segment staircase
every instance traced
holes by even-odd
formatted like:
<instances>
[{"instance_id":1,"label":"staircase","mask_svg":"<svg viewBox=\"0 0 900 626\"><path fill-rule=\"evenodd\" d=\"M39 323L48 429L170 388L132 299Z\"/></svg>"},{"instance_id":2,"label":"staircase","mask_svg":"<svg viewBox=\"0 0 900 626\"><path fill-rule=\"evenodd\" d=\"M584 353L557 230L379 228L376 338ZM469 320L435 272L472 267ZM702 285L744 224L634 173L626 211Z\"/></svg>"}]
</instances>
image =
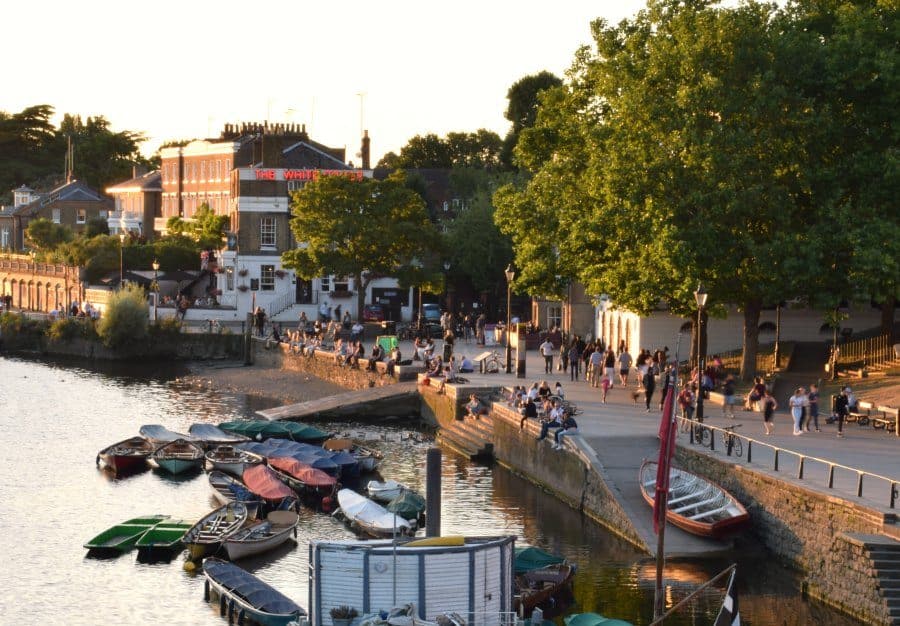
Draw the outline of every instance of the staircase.
<instances>
[{"instance_id":1,"label":"staircase","mask_svg":"<svg viewBox=\"0 0 900 626\"><path fill-rule=\"evenodd\" d=\"M454 420L448 424L442 424L439 433L440 439L448 445L471 459L476 460L488 461L493 459L493 418L489 415L483 415L478 418L468 417L458 420Z\"/></svg>"},{"instance_id":2,"label":"staircase","mask_svg":"<svg viewBox=\"0 0 900 626\"><path fill-rule=\"evenodd\" d=\"M870 567L876 588L886 604L886 612L890 619L889 624L900 626L900 543L888 537L876 535L854 535L853 538L861 542L864 550L864 555L869 559Z\"/></svg>"}]
</instances>

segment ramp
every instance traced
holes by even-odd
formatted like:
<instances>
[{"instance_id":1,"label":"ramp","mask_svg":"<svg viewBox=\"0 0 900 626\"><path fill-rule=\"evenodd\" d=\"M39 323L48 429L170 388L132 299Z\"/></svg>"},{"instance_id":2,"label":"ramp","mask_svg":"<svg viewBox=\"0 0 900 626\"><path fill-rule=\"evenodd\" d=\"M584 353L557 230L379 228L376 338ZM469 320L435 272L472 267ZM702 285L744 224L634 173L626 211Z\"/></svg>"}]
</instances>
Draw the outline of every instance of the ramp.
<instances>
[{"instance_id":1,"label":"ramp","mask_svg":"<svg viewBox=\"0 0 900 626\"><path fill-rule=\"evenodd\" d=\"M412 381L348 392L310 401L277 407L256 412L260 417L270 420L300 420L316 418L331 419L346 419L358 416L375 417L399 417L418 416L420 409L420 401L416 382Z\"/></svg>"}]
</instances>

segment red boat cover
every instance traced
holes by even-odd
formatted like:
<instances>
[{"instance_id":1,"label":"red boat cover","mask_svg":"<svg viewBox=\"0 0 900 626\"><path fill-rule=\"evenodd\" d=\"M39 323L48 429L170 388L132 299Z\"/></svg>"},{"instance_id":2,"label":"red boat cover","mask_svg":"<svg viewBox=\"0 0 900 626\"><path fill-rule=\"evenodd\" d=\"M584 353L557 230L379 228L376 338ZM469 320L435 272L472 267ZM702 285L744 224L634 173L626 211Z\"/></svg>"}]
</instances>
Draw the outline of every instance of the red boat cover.
<instances>
[{"instance_id":1,"label":"red boat cover","mask_svg":"<svg viewBox=\"0 0 900 626\"><path fill-rule=\"evenodd\" d=\"M296 459L289 457L269 458L269 464L273 467L290 475L312 488L322 488L333 487L336 482L336 478L329 475L323 471L312 467Z\"/></svg>"},{"instance_id":2,"label":"red boat cover","mask_svg":"<svg viewBox=\"0 0 900 626\"><path fill-rule=\"evenodd\" d=\"M248 468L244 471L242 479L249 490L255 494L267 500L278 500L288 497L296 497L296 494L289 487L279 480L272 470L264 465L257 465Z\"/></svg>"}]
</instances>

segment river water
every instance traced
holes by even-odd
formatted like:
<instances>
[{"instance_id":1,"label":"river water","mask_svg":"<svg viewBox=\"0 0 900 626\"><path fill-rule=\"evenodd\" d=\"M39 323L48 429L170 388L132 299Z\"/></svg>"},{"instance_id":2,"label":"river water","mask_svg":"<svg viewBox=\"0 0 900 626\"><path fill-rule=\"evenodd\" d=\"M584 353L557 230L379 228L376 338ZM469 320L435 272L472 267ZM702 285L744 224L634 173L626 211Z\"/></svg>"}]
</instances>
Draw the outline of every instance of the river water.
<instances>
[{"instance_id":1,"label":"river water","mask_svg":"<svg viewBox=\"0 0 900 626\"><path fill-rule=\"evenodd\" d=\"M174 479L151 470L118 480L95 467L95 454L106 445L137 434L140 424L159 423L181 432L195 422L215 423L250 416L257 410L278 404L240 395L185 389L172 382L180 372L168 365L87 367L82 364L41 362L0 357L0 427L3 457L0 467L0 553L5 562L0 570L0 624L225 624L214 606L203 601L203 576L185 572L181 555L168 563L142 564L131 553L112 559L87 558L81 544L111 525L139 515L159 513L194 521L216 506L204 473ZM577 564L573 603L564 613L592 611L642 624L651 622L655 569L647 557L537 488L502 469L477 465L444 449L442 474L443 534L515 534L518 545L529 544L564 555ZM798 578L751 544L733 556L739 564L742 623L752 625L799 625L850 626L858 623L801 597ZM240 563L302 605L307 606L308 540L319 538L352 538L352 533L331 517L304 509L298 539L268 555ZM415 423L372 426L361 422L319 425L324 429L364 436L386 455L381 474L407 483L424 493L425 451L433 444L416 436ZM691 588L727 566L731 559L667 563L667 600L673 604ZM714 589L667 625L711 625L721 598L721 589Z\"/></svg>"}]
</instances>

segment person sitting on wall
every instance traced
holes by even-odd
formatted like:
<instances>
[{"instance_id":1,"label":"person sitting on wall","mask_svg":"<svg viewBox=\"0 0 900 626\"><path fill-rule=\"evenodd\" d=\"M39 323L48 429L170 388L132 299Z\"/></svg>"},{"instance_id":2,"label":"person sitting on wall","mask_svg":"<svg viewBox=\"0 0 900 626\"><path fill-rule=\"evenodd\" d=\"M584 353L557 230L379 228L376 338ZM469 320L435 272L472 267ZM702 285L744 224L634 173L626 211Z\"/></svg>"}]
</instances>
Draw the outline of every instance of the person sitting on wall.
<instances>
[{"instance_id":1,"label":"person sitting on wall","mask_svg":"<svg viewBox=\"0 0 900 626\"><path fill-rule=\"evenodd\" d=\"M470 395L469 401L466 405L467 416L476 418L477 419L482 415L487 415L488 411L487 407L483 405L479 398L474 393Z\"/></svg>"},{"instance_id":2,"label":"person sitting on wall","mask_svg":"<svg viewBox=\"0 0 900 626\"><path fill-rule=\"evenodd\" d=\"M543 421L540 436L536 439L540 441L546 438L550 428L561 428L563 424L563 412L559 402L558 401L554 401L548 415Z\"/></svg>"},{"instance_id":3,"label":"person sitting on wall","mask_svg":"<svg viewBox=\"0 0 900 626\"><path fill-rule=\"evenodd\" d=\"M526 398L524 406L522 410L523 417L520 421L520 430L524 428L524 424L527 419L537 419L537 406L531 398Z\"/></svg>"},{"instance_id":4,"label":"person sitting on wall","mask_svg":"<svg viewBox=\"0 0 900 626\"><path fill-rule=\"evenodd\" d=\"M577 423L572 415L566 412L561 426L554 434L555 445L553 446L555 450L561 450L563 446L561 438L565 436L569 436L578 434L578 427Z\"/></svg>"},{"instance_id":5,"label":"person sitting on wall","mask_svg":"<svg viewBox=\"0 0 900 626\"><path fill-rule=\"evenodd\" d=\"M380 344L376 342L372 350L370 358L367 365L367 371L376 371L377 367L377 363L385 358L385 353L384 349Z\"/></svg>"},{"instance_id":6,"label":"person sitting on wall","mask_svg":"<svg viewBox=\"0 0 900 626\"><path fill-rule=\"evenodd\" d=\"M465 355L463 355L460 362L459 369L459 373L474 373L474 363Z\"/></svg>"}]
</instances>

